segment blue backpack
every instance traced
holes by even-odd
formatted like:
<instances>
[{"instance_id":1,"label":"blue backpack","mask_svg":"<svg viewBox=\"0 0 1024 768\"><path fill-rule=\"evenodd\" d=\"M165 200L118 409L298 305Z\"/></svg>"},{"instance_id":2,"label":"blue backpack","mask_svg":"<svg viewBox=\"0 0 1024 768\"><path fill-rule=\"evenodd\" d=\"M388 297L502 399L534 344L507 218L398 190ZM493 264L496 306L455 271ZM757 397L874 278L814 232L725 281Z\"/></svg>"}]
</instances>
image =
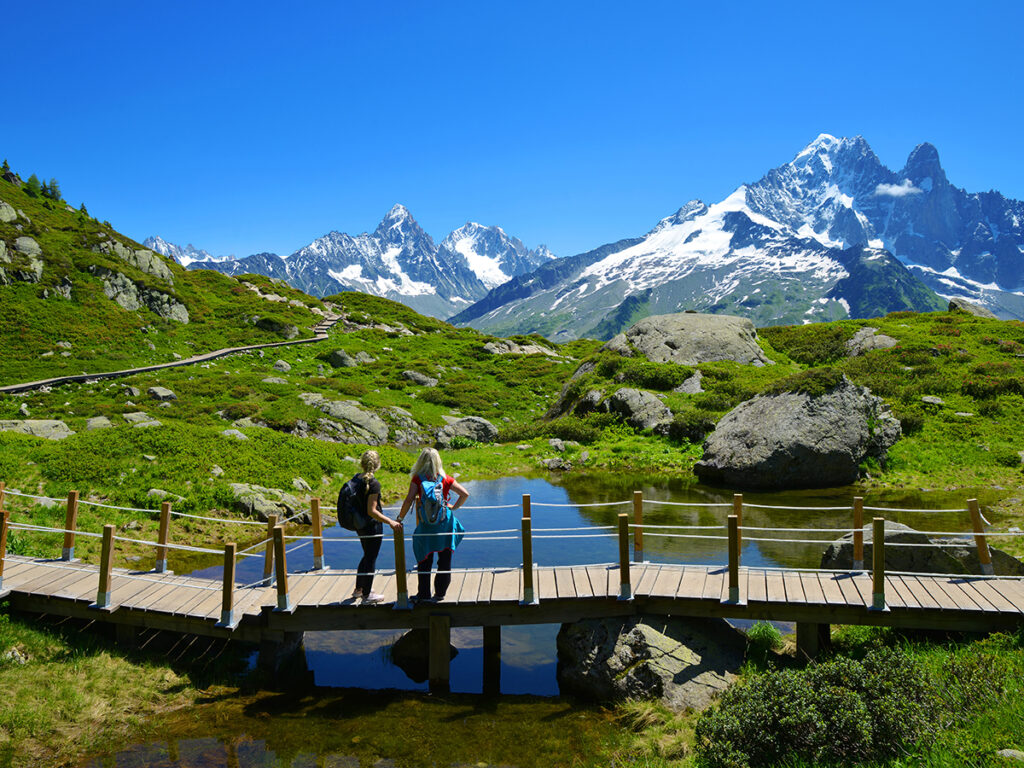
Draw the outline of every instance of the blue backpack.
<instances>
[{"instance_id":1,"label":"blue backpack","mask_svg":"<svg viewBox=\"0 0 1024 768\"><path fill-rule=\"evenodd\" d=\"M443 494L443 477L435 479L429 479L421 476L421 490L419 510L420 520L430 525L434 525L446 518L449 510Z\"/></svg>"}]
</instances>

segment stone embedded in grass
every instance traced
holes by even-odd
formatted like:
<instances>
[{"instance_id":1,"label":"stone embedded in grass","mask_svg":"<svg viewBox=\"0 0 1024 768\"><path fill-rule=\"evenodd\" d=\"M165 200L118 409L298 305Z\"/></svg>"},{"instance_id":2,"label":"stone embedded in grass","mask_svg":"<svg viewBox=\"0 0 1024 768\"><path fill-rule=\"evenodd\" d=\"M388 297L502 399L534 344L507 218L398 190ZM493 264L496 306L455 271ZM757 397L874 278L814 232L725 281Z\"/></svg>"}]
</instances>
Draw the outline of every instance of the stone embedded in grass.
<instances>
[{"instance_id":1,"label":"stone embedded in grass","mask_svg":"<svg viewBox=\"0 0 1024 768\"><path fill-rule=\"evenodd\" d=\"M113 425L109 418L102 416L88 418L86 425L86 430L91 430L111 428Z\"/></svg>"},{"instance_id":2,"label":"stone embedded in grass","mask_svg":"<svg viewBox=\"0 0 1024 768\"><path fill-rule=\"evenodd\" d=\"M240 441L244 441L249 439L245 434L241 432L237 429L229 429L222 432L221 435L224 437L232 438Z\"/></svg>"},{"instance_id":3,"label":"stone embedded in grass","mask_svg":"<svg viewBox=\"0 0 1024 768\"><path fill-rule=\"evenodd\" d=\"M176 400L177 398L174 392L167 388L158 386L148 388L147 392L150 398L162 401L167 401Z\"/></svg>"},{"instance_id":4,"label":"stone embedded in grass","mask_svg":"<svg viewBox=\"0 0 1024 768\"><path fill-rule=\"evenodd\" d=\"M426 375L420 372L412 370L407 370L402 373L402 377L418 385L428 387L436 387L440 383L438 379Z\"/></svg>"},{"instance_id":5,"label":"stone embedded in grass","mask_svg":"<svg viewBox=\"0 0 1024 768\"><path fill-rule=\"evenodd\" d=\"M273 365L273 369L277 371L286 373L291 371L291 365L285 361L278 359Z\"/></svg>"},{"instance_id":6,"label":"stone embedded in grass","mask_svg":"<svg viewBox=\"0 0 1024 768\"><path fill-rule=\"evenodd\" d=\"M286 385L290 383L287 380L280 377L268 377L261 379L262 383L282 385Z\"/></svg>"},{"instance_id":7,"label":"stone embedded in grass","mask_svg":"<svg viewBox=\"0 0 1024 768\"><path fill-rule=\"evenodd\" d=\"M448 423L436 434L437 447L444 449L448 448L456 438L462 438L481 443L491 443L498 437L498 429L489 421L480 417L471 416L457 419L450 417L444 417Z\"/></svg>"},{"instance_id":8,"label":"stone embedded in grass","mask_svg":"<svg viewBox=\"0 0 1024 768\"><path fill-rule=\"evenodd\" d=\"M151 427L162 426L161 422L154 419L145 412L140 411L122 414L123 419L134 427Z\"/></svg>"},{"instance_id":9,"label":"stone embedded in grass","mask_svg":"<svg viewBox=\"0 0 1024 768\"><path fill-rule=\"evenodd\" d=\"M185 498L181 496L162 489L152 488L147 491L147 497L162 500L160 501L169 500L178 503L184 502Z\"/></svg>"},{"instance_id":10,"label":"stone embedded in grass","mask_svg":"<svg viewBox=\"0 0 1024 768\"><path fill-rule=\"evenodd\" d=\"M304 506L296 497L279 489L243 483L231 483L229 486L235 498L233 506L237 511L253 517L265 522L270 514L278 515L279 521L296 515ZM309 512L305 511L295 522L309 525L311 521Z\"/></svg>"},{"instance_id":11,"label":"stone embedded in grass","mask_svg":"<svg viewBox=\"0 0 1024 768\"><path fill-rule=\"evenodd\" d=\"M63 421L57 420L0 420L0 431L10 431L51 440L61 440L75 434Z\"/></svg>"},{"instance_id":12,"label":"stone embedded in grass","mask_svg":"<svg viewBox=\"0 0 1024 768\"><path fill-rule=\"evenodd\" d=\"M922 396L921 401L928 405L941 406L945 405L944 400L936 396Z\"/></svg>"},{"instance_id":13,"label":"stone embedded in grass","mask_svg":"<svg viewBox=\"0 0 1024 768\"><path fill-rule=\"evenodd\" d=\"M873 327L865 327L858 330L845 344L846 353L850 357L861 356L867 352L878 349L890 349L899 343L895 338L882 334L878 334L878 329Z\"/></svg>"}]
</instances>

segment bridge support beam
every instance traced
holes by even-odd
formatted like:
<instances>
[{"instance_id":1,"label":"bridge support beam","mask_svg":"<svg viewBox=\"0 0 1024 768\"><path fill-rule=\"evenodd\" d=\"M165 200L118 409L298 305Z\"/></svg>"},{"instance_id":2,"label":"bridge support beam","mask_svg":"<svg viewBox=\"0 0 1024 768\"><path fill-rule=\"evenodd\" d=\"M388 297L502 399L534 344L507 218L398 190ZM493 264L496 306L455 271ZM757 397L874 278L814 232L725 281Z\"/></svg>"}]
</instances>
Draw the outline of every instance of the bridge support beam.
<instances>
[{"instance_id":1,"label":"bridge support beam","mask_svg":"<svg viewBox=\"0 0 1024 768\"><path fill-rule=\"evenodd\" d=\"M304 632L267 633L260 639L257 663L258 668L272 679L276 685L286 681L293 685L299 685L309 677L303 645Z\"/></svg>"},{"instance_id":2,"label":"bridge support beam","mask_svg":"<svg viewBox=\"0 0 1024 768\"><path fill-rule=\"evenodd\" d=\"M796 639L798 656L807 660L815 660L820 653L831 649L831 626L827 624L804 622L796 622Z\"/></svg>"},{"instance_id":3,"label":"bridge support beam","mask_svg":"<svg viewBox=\"0 0 1024 768\"><path fill-rule=\"evenodd\" d=\"M483 695L496 695L500 694L501 643L501 626L497 625L483 626Z\"/></svg>"},{"instance_id":4,"label":"bridge support beam","mask_svg":"<svg viewBox=\"0 0 1024 768\"><path fill-rule=\"evenodd\" d=\"M428 670L429 686L431 691L444 692L449 691L450 675L450 669L451 621L448 615L432 614L429 618L429 653Z\"/></svg>"}]
</instances>

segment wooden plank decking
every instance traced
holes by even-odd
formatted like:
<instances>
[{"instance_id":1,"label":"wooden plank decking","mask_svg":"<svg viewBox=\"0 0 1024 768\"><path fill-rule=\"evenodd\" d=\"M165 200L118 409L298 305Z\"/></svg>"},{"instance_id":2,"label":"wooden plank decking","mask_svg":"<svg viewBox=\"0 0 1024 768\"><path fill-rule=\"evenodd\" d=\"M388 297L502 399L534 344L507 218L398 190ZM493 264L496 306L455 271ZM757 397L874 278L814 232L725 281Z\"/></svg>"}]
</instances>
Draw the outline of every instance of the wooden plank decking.
<instances>
[{"instance_id":1,"label":"wooden plank decking","mask_svg":"<svg viewBox=\"0 0 1024 768\"><path fill-rule=\"evenodd\" d=\"M8 556L4 564L2 592L15 608L37 612L87 617L120 623L252 640L266 633L426 626L428 615L440 613L450 617L452 626L549 623L646 612L685 616L707 616L821 623L867 624L946 629L1010 629L1024 623L1024 584L1013 579L892 575L886 577L887 610L872 610L872 581L867 574L740 568L740 600L728 601L728 571L722 567L636 563L630 566L633 600L620 600L620 572L617 566L563 566L534 569L536 605L522 605L522 573L518 570L455 570L447 597L442 603L396 611L397 583L393 574L378 574L373 587L385 596L385 603L364 607L351 600L355 572L330 570L288 574L291 611L278 611L275 587L236 587L234 593L235 629L219 627L222 593L220 580L114 569L109 608L94 608L99 572L94 565Z\"/></svg>"}]
</instances>

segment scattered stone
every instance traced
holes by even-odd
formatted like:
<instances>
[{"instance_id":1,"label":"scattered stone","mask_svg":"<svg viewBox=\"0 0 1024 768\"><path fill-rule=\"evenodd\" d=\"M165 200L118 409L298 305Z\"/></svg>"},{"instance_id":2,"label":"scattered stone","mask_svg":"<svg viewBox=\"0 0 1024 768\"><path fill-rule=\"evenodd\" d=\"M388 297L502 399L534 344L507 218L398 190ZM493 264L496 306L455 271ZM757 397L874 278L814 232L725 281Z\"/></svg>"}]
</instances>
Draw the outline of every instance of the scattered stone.
<instances>
[{"instance_id":1,"label":"scattered stone","mask_svg":"<svg viewBox=\"0 0 1024 768\"><path fill-rule=\"evenodd\" d=\"M950 300L948 307L948 312L961 312L988 319L998 319L994 313L987 309L960 297L957 297Z\"/></svg>"},{"instance_id":2,"label":"scattered stone","mask_svg":"<svg viewBox=\"0 0 1024 768\"><path fill-rule=\"evenodd\" d=\"M755 327L750 320L734 316L691 313L678 313L645 318L604 345L601 349L615 352L623 356L631 357L638 353L655 362L673 362L683 365L696 365L701 363L728 360L756 366L772 364L758 345Z\"/></svg>"},{"instance_id":3,"label":"scattered stone","mask_svg":"<svg viewBox=\"0 0 1024 768\"><path fill-rule=\"evenodd\" d=\"M426 375L420 372L411 370L406 370L401 374L404 378L418 385L428 387L436 387L440 383L438 379Z\"/></svg>"},{"instance_id":4,"label":"scattered stone","mask_svg":"<svg viewBox=\"0 0 1024 768\"><path fill-rule=\"evenodd\" d=\"M527 444L521 444L516 446L518 451L523 451L530 450L532 446Z\"/></svg>"},{"instance_id":5,"label":"scattered stone","mask_svg":"<svg viewBox=\"0 0 1024 768\"><path fill-rule=\"evenodd\" d=\"M291 365L283 360L278 360L273 364L273 369L277 371L286 373L291 371Z\"/></svg>"},{"instance_id":6,"label":"scattered stone","mask_svg":"<svg viewBox=\"0 0 1024 768\"><path fill-rule=\"evenodd\" d=\"M148 388L147 392L150 398L160 401L169 401L176 400L177 398L174 392L167 388L158 386Z\"/></svg>"},{"instance_id":7,"label":"scattered stone","mask_svg":"<svg viewBox=\"0 0 1024 768\"><path fill-rule=\"evenodd\" d=\"M572 467L571 462L559 457L542 459L540 463L548 470L557 471L569 471Z\"/></svg>"},{"instance_id":8,"label":"scattered stone","mask_svg":"<svg viewBox=\"0 0 1024 768\"><path fill-rule=\"evenodd\" d=\"M579 460L580 464L584 464L590 459L590 455L589 451L585 450L580 453Z\"/></svg>"},{"instance_id":9,"label":"scattered stone","mask_svg":"<svg viewBox=\"0 0 1024 768\"><path fill-rule=\"evenodd\" d=\"M846 343L847 356L852 357L860 356L869 351L880 349L889 349L900 343L892 337L882 334L878 334L878 329L873 327L865 327L858 330Z\"/></svg>"},{"instance_id":10,"label":"scattered stone","mask_svg":"<svg viewBox=\"0 0 1024 768\"><path fill-rule=\"evenodd\" d=\"M137 388L133 386L125 386L124 389L124 393L129 397L138 397L141 395L141 391Z\"/></svg>"},{"instance_id":11,"label":"scattered stone","mask_svg":"<svg viewBox=\"0 0 1024 768\"><path fill-rule=\"evenodd\" d=\"M148 461L156 461L157 457L157 456L149 454L142 454L142 458Z\"/></svg>"},{"instance_id":12,"label":"scattered stone","mask_svg":"<svg viewBox=\"0 0 1024 768\"><path fill-rule=\"evenodd\" d=\"M1010 748L999 749L995 754L1005 759L1024 762L1024 751Z\"/></svg>"},{"instance_id":13,"label":"scattered stone","mask_svg":"<svg viewBox=\"0 0 1024 768\"><path fill-rule=\"evenodd\" d=\"M364 351L358 351L355 356L355 360L360 364L368 364L373 363L378 360Z\"/></svg>"},{"instance_id":14,"label":"scattered stone","mask_svg":"<svg viewBox=\"0 0 1024 768\"><path fill-rule=\"evenodd\" d=\"M0 431L14 432L51 440L61 440L75 434L63 421L57 420L0 420Z\"/></svg>"},{"instance_id":15,"label":"scattered stone","mask_svg":"<svg viewBox=\"0 0 1024 768\"><path fill-rule=\"evenodd\" d=\"M564 441L558 438L551 438L548 442L550 446L559 452L564 452L566 447Z\"/></svg>"},{"instance_id":16,"label":"scattered stone","mask_svg":"<svg viewBox=\"0 0 1024 768\"><path fill-rule=\"evenodd\" d=\"M246 435L237 429L229 429L222 432L222 436L232 438L240 441L244 441L249 439Z\"/></svg>"},{"instance_id":17,"label":"scattered stone","mask_svg":"<svg viewBox=\"0 0 1024 768\"><path fill-rule=\"evenodd\" d=\"M307 492L312 490L310 486L304 479L300 477L295 477L292 481L293 488L298 491L303 492Z\"/></svg>"},{"instance_id":18,"label":"scattered stone","mask_svg":"<svg viewBox=\"0 0 1024 768\"><path fill-rule=\"evenodd\" d=\"M924 573L982 574L975 541L970 535L943 537L931 536L917 531L906 525L885 520L885 544L914 544L915 546L885 546L885 571L900 571ZM831 544L822 556L821 569L845 570L853 568L853 533L851 532ZM1008 554L990 546L991 561L996 575L1013 576L1024 576L1024 563ZM872 559L873 525L864 526L864 562L869 569Z\"/></svg>"},{"instance_id":19,"label":"scattered stone","mask_svg":"<svg viewBox=\"0 0 1024 768\"><path fill-rule=\"evenodd\" d=\"M184 497L162 489L152 488L147 491L147 497L163 500L170 500L176 503L180 503L185 501Z\"/></svg>"},{"instance_id":20,"label":"scattered stone","mask_svg":"<svg viewBox=\"0 0 1024 768\"><path fill-rule=\"evenodd\" d=\"M106 416L98 416L87 419L86 430L104 429L113 427L112 422Z\"/></svg>"},{"instance_id":21,"label":"scattered stone","mask_svg":"<svg viewBox=\"0 0 1024 768\"><path fill-rule=\"evenodd\" d=\"M287 380L280 377L267 377L262 379L262 383L274 384L281 385L286 385L290 383Z\"/></svg>"},{"instance_id":22,"label":"scattered stone","mask_svg":"<svg viewBox=\"0 0 1024 768\"><path fill-rule=\"evenodd\" d=\"M13 206L0 200L0 223L9 223L17 220L17 214Z\"/></svg>"},{"instance_id":23,"label":"scattered stone","mask_svg":"<svg viewBox=\"0 0 1024 768\"><path fill-rule=\"evenodd\" d=\"M716 695L732 683L743 661L747 642L741 633L720 619L670 618L643 615L628 618L592 619L562 625L557 638L559 687L562 692L601 702L657 698L674 710L706 708Z\"/></svg>"},{"instance_id":24,"label":"scattered stone","mask_svg":"<svg viewBox=\"0 0 1024 768\"><path fill-rule=\"evenodd\" d=\"M698 369L692 375L682 382L679 386L674 389L674 392L686 394L698 394L704 392L701 384L703 376L702 372Z\"/></svg>"},{"instance_id":25,"label":"scattered stone","mask_svg":"<svg viewBox=\"0 0 1024 768\"><path fill-rule=\"evenodd\" d=\"M210 472L214 477L220 477L224 475L224 470L220 466L215 464L211 469Z\"/></svg>"},{"instance_id":26,"label":"scattered stone","mask_svg":"<svg viewBox=\"0 0 1024 768\"><path fill-rule=\"evenodd\" d=\"M0 659L1 665L11 664L18 666L22 666L28 663L29 657L27 653L20 647L15 647L4 652Z\"/></svg>"},{"instance_id":27,"label":"scattered stone","mask_svg":"<svg viewBox=\"0 0 1024 768\"><path fill-rule=\"evenodd\" d=\"M69 342L63 340L56 342L55 347L63 349L71 349L73 345Z\"/></svg>"},{"instance_id":28,"label":"scattered stone","mask_svg":"<svg viewBox=\"0 0 1024 768\"><path fill-rule=\"evenodd\" d=\"M943 400L936 396L922 396L921 401L927 405L942 406L945 404Z\"/></svg>"},{"instance_id":29,"label":"scattered stone","mask_svg":"<svg viewBox=\"0 0 1024 768\"><path fill-rule=\"evenodd\" d=\"M28 408L26 403L22 402L19 408L19 413L23 416L28 417L30 416L30 412Z\"/></svg>"},{"instance_id":30,"label":"scattered stone","mask_svg":"<svg viewBox=\"0 0 1024 768\"><path fill-rule=\"evenodd\" d=\"M454 437L461 437L481 443L491 443L497 438L498 432L497 428L489 421L480 417L471 416L456 419L451 421L438 431L436 439L437 447L443 449L449 448Z\"/></svg>"},{"instance_id":31,"label":"scattered stone","mask_svg":"<svg viewBox=\"0 0 1024 768\"><path fill-rule=\"evenodd\" d=\"M265 522L270 514L278 515L279 520L291 517L299 512L303 506L296 497L279 489L270 488L242 483L231 483L229 486L235 498L233 505L237 511ZM297 518L296 522L307 525L311 523L309 511L305 511L303 515Z\"/></svg>"},{"instance_id":32,"label":"scattered stone","mask_svg":"<svg viewBox=\"0 0 1024 768\"><path fill-rule=\"evenodd\" d=\"M901 436L900 424L890 413L882 400L863 387L856 386L845 377L835 388L816 397L803 393L760 395L739 405L721 419L712 433L705 439L703 460L695 464L695 472L703 481L745 488L794 488L839 486L854 482L859 476L861 464L870 457L884 465L888 450Z\"/></svg>"},{"instance_id":33,"label":"scattered stone","mask_svg":"<svg viewBox=\"0 0 1024 768\"><path fill-rule=\"evenodd\" d=\"M495 342L488 342L483 345L483 349L491 354L498 355L512 354L517 355L528 355L537 354L549 356L558 356L552 349L536 344L521 345L512 341L503 339Z\"/></svg>"},{"instance_id":34,"label":"scattered stone","mask_svg":"<svg viewBox=\"0 0 1024 768\"><path fill-rule=\"evenodd\" d=\"M357 367L359 364L356 359L349 355L345 350L339 349L330 353L326 359L327 363L335 368L352 367Z\"/></svg>"}]
</instances>

